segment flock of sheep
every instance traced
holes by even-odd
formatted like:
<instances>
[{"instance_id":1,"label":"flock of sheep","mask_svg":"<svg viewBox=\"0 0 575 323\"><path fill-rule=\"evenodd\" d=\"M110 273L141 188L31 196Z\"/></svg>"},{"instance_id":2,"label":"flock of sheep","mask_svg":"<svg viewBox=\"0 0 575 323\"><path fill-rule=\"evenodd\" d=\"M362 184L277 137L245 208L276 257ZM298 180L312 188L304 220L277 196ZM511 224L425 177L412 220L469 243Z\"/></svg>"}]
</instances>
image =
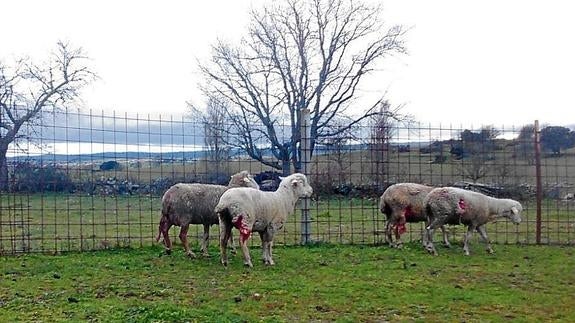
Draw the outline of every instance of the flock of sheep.
<instances>
[{"instance_id":1,"label":"flock of sheep","mask_svg":"<svg viewBox=\"0 0 575 323\"><path fill-rule=\"evenodd\" d=\"M200 251L206 256L209 240L209 227L214 224L220 224L220 253L221 261L224 266L228 265L227 248L229 240L234 253L235 248L232 236L233 226L239 230L239 241L245 266L253 267L247 244L248 239L253 231L259 233L262 243L262 261L267 265L274 265L272 250L274 236L283 226L289 216L294 213L296 203L300 198L312 196L313 190L304 174L297 173L282 179L277 190L273 192L260 191L257 183L246 170L231 176L228 186L205 184L190 184L180 183L173 186L166 191L162 199L162 214L157 241L163 236L166 253L170 254L172 245L168 232L172 225L181 226L179 237L188 256L195 257L188 245L187 236L189 224L203 224L204 232ZM485 224L503 216L518 225L521 221L522 206L519 202L509 199L498 199L474 192L451 187L442 187L438 188L412 183L400 183L388 187L380 199L379 208L386 216L386 241L392 246L401 247L401 234L406 231L405 224L426 221L426 228L422 240L425 249L433 254L437 254L433 241L434 230L439 227L443 232L444 243L449 247L449 242L444 225L465 224L468 228L464 241L464 253L469 256L469 240L476 229L486 244L488 252L493 252L487 237ZM391 236L395 233L395 243Z\"/></svg>"}]
</instances>

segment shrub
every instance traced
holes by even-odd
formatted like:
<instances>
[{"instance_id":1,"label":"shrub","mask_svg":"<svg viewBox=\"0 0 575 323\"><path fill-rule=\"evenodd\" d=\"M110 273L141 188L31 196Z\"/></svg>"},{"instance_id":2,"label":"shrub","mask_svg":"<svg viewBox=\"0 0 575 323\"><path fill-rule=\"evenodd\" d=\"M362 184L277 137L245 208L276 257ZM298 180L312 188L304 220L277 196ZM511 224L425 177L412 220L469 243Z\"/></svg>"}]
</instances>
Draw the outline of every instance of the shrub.
<instances>
[{"instance_id":1,"label":"shrub","mask_svg":"<svg viewBox=\"0 0 575 323\"><path fill-rule=\"evenodd\" d=\"M75 185L65 171L54 165L48 165L44 166L28 162L20 162L15 165L12 177L12 190L18 192L27 192L31 193L42 192L70 192L75 190Z\"/></svg>"}]
</instances>

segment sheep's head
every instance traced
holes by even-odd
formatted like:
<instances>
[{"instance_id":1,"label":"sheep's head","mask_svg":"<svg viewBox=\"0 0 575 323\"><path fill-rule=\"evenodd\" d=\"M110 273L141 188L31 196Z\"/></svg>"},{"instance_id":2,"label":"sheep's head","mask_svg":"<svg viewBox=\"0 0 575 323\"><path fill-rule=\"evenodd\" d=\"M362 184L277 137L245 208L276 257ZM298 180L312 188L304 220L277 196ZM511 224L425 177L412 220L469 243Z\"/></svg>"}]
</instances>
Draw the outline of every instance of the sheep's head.
<instances>
[{"instance_id":1,"label":"sheep's head","mask_svg":"<svg viewBox=\"0 0 575 323\"><path fill-rule=\"evenodd\" d=\"M521 214L523 209L522 210L522 206L519 202L515 201L511 201L513 202L510 208L504 212L504 216L508 218L511 222L515 224L519 224L522 220Z\"/></svg>"},{"instance_id":2,"label":"sheep's head","mask_svg":"<svg viewBox=\"0 0 575 323\"><path fill-rule=\"evenodd\" d=\"M230 181L228 185L230 187L247 187L252 188L259 189L259 186L249 172L245 170L231 176Z\"/></svg>"},{"instance_id":3,"label":"sheep's head","mask_svg":"<svg viewBox=\"0 0 575 323\"><path fill-rule=\"evenodd\" d=\"M284 185L289 186L290 189L294 191L296 195L300 198L306 197L310 197L313 193L313 189L309 184L305 175L300 173L296 173L282 179L282 184L279 185Z\"/></svg>"}]
</instances>

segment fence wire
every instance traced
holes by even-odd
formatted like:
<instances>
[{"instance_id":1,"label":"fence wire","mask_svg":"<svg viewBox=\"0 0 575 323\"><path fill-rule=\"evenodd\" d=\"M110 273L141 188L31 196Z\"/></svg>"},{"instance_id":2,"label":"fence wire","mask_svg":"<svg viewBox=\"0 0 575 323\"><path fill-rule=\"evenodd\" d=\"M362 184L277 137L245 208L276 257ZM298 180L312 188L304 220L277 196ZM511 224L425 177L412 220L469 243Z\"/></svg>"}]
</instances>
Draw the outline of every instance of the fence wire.
<instances>
[{"instance_id":1,"label":"fence wire","mask_svg":"<svg viewBox=\"0 0 575 323\"><path fill-rule=\"evenodd\" d=\"M0 197L0 254L94 250L115 247L152 245L156 243L162 195L170 186L178 182L226 184L231 174L247 169L265 190L276 189L282 171L252 158L242 150L231 145L230 132L216 132L214 126L184 117L144 116L91 111L86 113L64 111L43 115L35 125L26 127L21 136L10 145L6 160L9 177ZM533 125L507 127L410 124L381 124L367 120L340 134L316 141L307 173L315 192L309 206L310 240L332 243L379 244L384 242L385 217L378 209L379 197L389 185L401 182L414 182L437 186L455 186L482 192L491 196L517 199L524 205L524 220L518 227L506 221L489 224L487 231L492 242L536 244L536 163ZM575 244L575 150L567 145L556 150L547 136L540 161L542 186L541 244ZM276 244L292 245L301 243L301 214L297 212L288 221L276 239ZM406 240L420 240L424 224L409 224ZM265 161L273 161L274 157L265 140L261 138L255 142ZM202 226L192 226L188 234L193 248L197 249L202 233ZM450 226L451 240L461 240L465 227ZM290 126L279 124L277 130L282 141L290 138ZM217 244L218 228L211 227L211 244ZM173 241L178 242L178 229L172 229Z\"/></svg>"}]
</instances>

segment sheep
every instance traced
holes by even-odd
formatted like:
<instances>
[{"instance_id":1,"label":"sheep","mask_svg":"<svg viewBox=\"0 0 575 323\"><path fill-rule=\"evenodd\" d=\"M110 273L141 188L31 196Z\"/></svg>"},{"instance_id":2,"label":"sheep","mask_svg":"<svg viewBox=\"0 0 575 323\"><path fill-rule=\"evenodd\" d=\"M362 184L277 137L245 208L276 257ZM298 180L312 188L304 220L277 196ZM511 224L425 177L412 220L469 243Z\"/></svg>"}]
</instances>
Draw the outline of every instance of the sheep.
<instances>
[{"instance_id":1,"label":"sheep","mask_svg":"<svg viewBox=\"0 0 575 323\"><path fill-rule=\"evenodd\" d=\"M247 240L254 231L259 233L262 243L262 259L265 265L275 265L272 256L272 247L274 235L282 228L288 216L294 213L294 207L299 198L312 196L313 190L304 174L296 173L282 179L276 191L268 192L243 188L231 188L223 194L215 209L219 217L220 229L220 249L221 261L224 266L228 265L226 246L231 234L232 226L238 228L240 232L239 240L244 260L244 266L253 267L247 244Z\"/></svg>"},{"instance_id":2,"label":"sheep","mask_svg":"<svg viewBox=\"0 0 575 323\"><path fill-rule=\"evenodd\" d=\"M464 251L465 255L469 255L469 241L472 236L476 229L485 243L487 252L493 253L493 250L488 239L485 227L486 223L493 221L501 217L506 218L515 224L519 224L521 220L522 205L517 201L510 199L500 199L487 196L483 194L462 189L450 187L435 188L428 194L424 201L429 224L426 228L428 237L426 249L432 254L437 255L432 239L434 229L443 224L462 224L467 225L468 229L464 239Z\"/></svg>"},{"instance_id":3,"label":"sheep","mask_svg":"<svg viewBox=\"0 0 575 323\"><path fill-rule=\"evenodd\" d=\"M247 187L251 189L259 189L258 185L252 177L247 171L242 171L231 176L229 186L193 183L195 184L181 183L175 184L166 191L162 199L162 215L159 226L159 231L155 241L158 241L163 234L166 254L170 254L172 245L169 236L168 231L172 225L181 226L179 237L185 249L186 255L193 258L196 255L189 249L187 238L187 234L190 224L202 224L204 229L203 238L201 244L201 251L204 256L208 256L209 232L209 226L220 223L218 217L213 211L223 193L232 187ZM235 248L232 240L232 248Z\"/></svg>"},{"instance_id":4,"label":"sheep","mask_svg":"<svg viewBox=\"0 0 575 323\"><path fill-rule=\"evenodd\" d=\"M424 200L427 195L434 187L413 183L400 183L389 186L384 192L380 198L379 207L380 211L386 215L386 225L385 229L386 241L390 246L399 248L402 246L401 235L406 231L405 226L406 223L414 223L426 221L427 219L424 206ZM450 247L447 233L444 226L440 226L443 233L443 239L446 246ZM422 244L426 245L426 236L425 232L422 236ZM392 230L395 233L396 241L394 244L392 237Z\"/></svg>"}]
</instances>

